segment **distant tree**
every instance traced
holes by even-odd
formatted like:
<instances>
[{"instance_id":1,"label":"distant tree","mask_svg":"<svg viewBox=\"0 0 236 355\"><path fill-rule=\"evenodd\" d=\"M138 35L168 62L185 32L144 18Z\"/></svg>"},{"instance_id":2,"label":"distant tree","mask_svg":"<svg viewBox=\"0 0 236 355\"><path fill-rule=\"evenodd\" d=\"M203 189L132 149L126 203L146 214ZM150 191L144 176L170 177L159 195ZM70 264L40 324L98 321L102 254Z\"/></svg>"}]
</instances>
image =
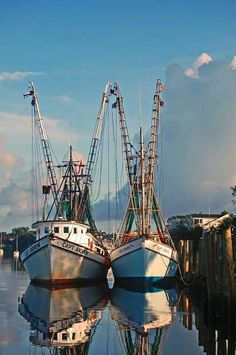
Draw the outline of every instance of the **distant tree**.
<instances>
[{"instance_id":1,"label":"distant tree","mask_svg":"<svg viewBox=\"0 0 236 355\"><path fill-rule=\"evenodd\" d=\"M229 214L229 212L225 210L224 210L219 214L222 216L226 215L224 214Z\"/></svg>"},{"instance_id":2,"label":"distant tree","mask_svg":"<svg viewBox=\"0 0 236 355\"><path fill-rule=\"evenodd\" d=\"M31 232L29 227L28 226L26 227L19 227L12 229L12 236L16 238L18 235L19 251L21 252L34 243L35 239L36 239L34 234Z\"/></svg>"},{"instance_id":3,"label":"distant tree","mask_svg":"<svg viewBox=\"0 0 236 355\"><path fill-rule=\"evenodd\" d=\"M21 227L13 228L12 230L12 234L13 236L17 236L18 234L18 237L23 236L32 235L32 233L30 233L30 229L27 225L27 227Z\"/></svg>"},{"instance_id":4,"label":"distant tree","mask_svg":"<svg viewBox=\"0 0 236 355\"><path fill-rule=\"evenodd\" d=\"M197 227L190 229L184 226L180 226L173 231L171 233L172 238L176 240L197 240L201 238L202 236L202 229L201 227Z\"/></svg>"}]
</instances>

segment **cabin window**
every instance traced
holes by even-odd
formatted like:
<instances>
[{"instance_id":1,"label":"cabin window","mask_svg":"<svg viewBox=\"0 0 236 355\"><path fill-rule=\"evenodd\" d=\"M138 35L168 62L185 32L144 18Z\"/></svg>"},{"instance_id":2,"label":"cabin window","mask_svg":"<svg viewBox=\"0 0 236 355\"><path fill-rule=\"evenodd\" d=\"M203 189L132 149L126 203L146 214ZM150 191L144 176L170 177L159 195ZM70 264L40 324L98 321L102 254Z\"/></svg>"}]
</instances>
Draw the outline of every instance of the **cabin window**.
<instances>
[{"instance_id":1,"label":"cabin window","mask_svg":"<svg viewBox=\"0 0 236 355\"><path fill-rule=\"evenodd\" d=\"M48 233L49 231L49 227L45 227L44 229L44 233Z\"/></svg>"},{"instance_id":2,"label":"cabin window","mask_svg":"<svg viewBox=\"0 0 236 355\"><path fill-rule=\"evenodd\" d=\"M54 231L55 233L59 233L59 227L54 227Z\"/></svg>"},{"instance_id":3,"label":"cabin window","mask_svg":"<svg viewBox=\"0 0 236 355\"><path fill-rule=\"evenodd\" d=\"M77 234L77 228L74 228L74 234Z\"/></svg>"},{"instance_id":4,"label":"cabin window","mask_svg":"<svg viewBox=\"0 0 236 355\"><path fill-rule=\"evenodd\" d=\"M199 223L199 219L195 219L194 222L194 224L198 224Z\"/></svg>"},{"instance_id":5,"label":"cabin window","mask_svg":"<svg viewBox=\"0 0 236 355\"><path fill-rule=\"evenodd\" d=\"M67 333L62 333L62 340L67 340Z\"/></svg>"},{"instance_id":6,"label":"cabin window","mask_svg":"<svg viewBox=\"0 0 236 355\"><path fill-rule=\"evenodd\" d=\"M69 227L67 226L65 227L64 228L64 233L69 233Z\"/></svg>"},{"instance_id":7,"label":"cabin window","mask_svg":"<svg viewBox=\"0 0 236 355\"><path fill-rule=\"evenodd\" d=\"M76 333L72 333L72 340L75 340L75 337Z\"/></svg>"},{"instance_id":8,"label":"cabin window","mask_svg":"<svg viewBox=\"0 0 236 355\"><path fill-rule=\"evenodd\" d=\"M57 333L54 333L53 338L53 340L57 340Z\"/></svg>"},{"instance_id":9,"label":"cabin window","mask_svg":"<svg viewBox=\"0 0 236 355\"><path fill-rule=\"evenodd\" d=\"M83 234L83 230L81 230L81 234Z\"/></svg>"}]
</instances>

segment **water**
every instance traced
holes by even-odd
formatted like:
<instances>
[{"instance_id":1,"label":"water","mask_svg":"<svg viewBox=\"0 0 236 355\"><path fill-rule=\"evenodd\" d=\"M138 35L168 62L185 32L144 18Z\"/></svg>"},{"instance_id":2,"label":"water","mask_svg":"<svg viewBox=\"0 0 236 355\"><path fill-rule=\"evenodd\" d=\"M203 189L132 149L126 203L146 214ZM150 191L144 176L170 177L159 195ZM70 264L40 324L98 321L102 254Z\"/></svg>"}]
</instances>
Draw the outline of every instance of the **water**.
<instances>
[{"instance_id":1,"label":"water","mask_svg":"<svg viewBox=\"0 0 236 355\"><path fill-rule=\"evenodd\" d=\"M94 354L98 355L129 354L178 354L185 355L204 354L207 349L209 354L228 354L220 351L224 348L220 342L216 331L212 331L212 325L206 324L206 316L203 309L192 300L188 290L178 291L174 288L166 290L159 289L146 292L134 291L113 286L112 274L109 274L108 283L104 285L94 285L85 287L51 290L29 284L29 280L27 274L17 260L1 258L0 263L0 355L23 354ZM224 340L226 352L230 342Z\"/></svg>"}]
</instances>

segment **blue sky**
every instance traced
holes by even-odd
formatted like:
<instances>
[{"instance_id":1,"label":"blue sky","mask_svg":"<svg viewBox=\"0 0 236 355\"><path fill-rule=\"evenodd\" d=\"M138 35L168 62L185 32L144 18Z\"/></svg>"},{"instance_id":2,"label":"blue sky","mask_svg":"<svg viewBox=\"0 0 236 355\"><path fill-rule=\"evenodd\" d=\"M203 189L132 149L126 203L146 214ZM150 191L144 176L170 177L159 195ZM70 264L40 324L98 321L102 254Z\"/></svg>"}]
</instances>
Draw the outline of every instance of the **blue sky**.
<instances>
[{"instance_id":1,"label":"blue sky","mask_svg":"<svg viewBox=\"0 0 236 355\"><path fill-rule=\"evenodd\" d=\"M160 77L166 85L163 134L166 215L195 212L207 212L210 206L212 213L231 208L231 199L228 186L236 185L234 132L236 107L234 57L236 53L235 39L236 35L236 1L131 1L82 1L78 0L6 1L0 0L0 124L0 231L31 223L30 202L30 180L29 176L30 162L30 103L21 97L26 90L28 81L34 81L40 98L41 108L47 120L50 136L58 157L62 158L72 140L80 154L86 155L104 87L107 80L119 82L125 102L126 114L132 138L137 133L139 126L139 86L141 90L142 112L145 129L150 123L152 99L156 79Z\"/></svg>"}]
</instances>

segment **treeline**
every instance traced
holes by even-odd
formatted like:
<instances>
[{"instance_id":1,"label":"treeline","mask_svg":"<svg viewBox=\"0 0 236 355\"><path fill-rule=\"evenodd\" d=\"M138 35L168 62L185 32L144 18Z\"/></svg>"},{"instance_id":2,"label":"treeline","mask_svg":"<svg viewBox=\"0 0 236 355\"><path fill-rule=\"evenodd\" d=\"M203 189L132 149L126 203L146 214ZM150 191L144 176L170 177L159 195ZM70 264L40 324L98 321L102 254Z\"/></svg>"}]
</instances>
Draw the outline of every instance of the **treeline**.
<instances>
[{"instance_id":1,"label":"treeline","mask_svg":"<svg viewBox=\"0 0 236 355\"><path fill-rule=\"evenodd\" d=\"M190 230L187 227L183 226L179 226L179 227L172 231L170 231L172 239L175 241L184 240L199 240L202 236L202 228L200 227L196 227Z\"/></svg>"},{"instance_id":2,"label":"treeline","mask_svg":"<svg viewBox=\"0 0 236 355\"><path fill-rule=\"evenodd\" d=\"M34 234L30 228L28 227L18 227L13 229L10 233L3 232L1 233L2 237L2 247L4 250L4 255L11 255L14 250L18 249L20 253L28 247L34 242L36 238Z\"/></svg>"},{"instance_id":3,"label":"treeline","mask_svg":"<svg viewBox=\"0 0 236 355\"><path fill-rule=\"evenodd\" d=\"M203 236L203 228L199 226L190 229L183 225L179 225L175 230L171 230L170 233L173 240L177 242L180 240L196 240L194 241L201 239ZM230 226L235 235L236 233L236 217L232 215L231 216L223 221L215 230L220 234L221 234L223 230L227 229ZM211 228L210 231L214 231L214 228ZM225 212L222 212L222 215L227 212L223 211Z\"/></svg>"}]
</instances>

